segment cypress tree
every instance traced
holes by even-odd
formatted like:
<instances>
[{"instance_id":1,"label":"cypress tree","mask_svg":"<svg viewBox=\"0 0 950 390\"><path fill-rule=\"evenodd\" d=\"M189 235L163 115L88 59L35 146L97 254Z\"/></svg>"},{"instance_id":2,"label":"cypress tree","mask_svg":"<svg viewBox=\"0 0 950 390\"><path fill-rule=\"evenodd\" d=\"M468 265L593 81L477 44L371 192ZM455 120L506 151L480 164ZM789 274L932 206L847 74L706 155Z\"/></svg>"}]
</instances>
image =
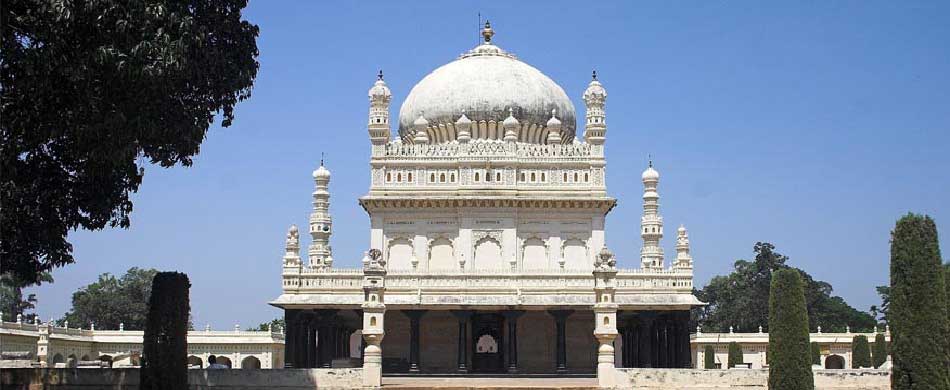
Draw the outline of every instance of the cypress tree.
<instances>
[{"instance_id":1,"label":"cypress tree","mask_svg":"<svg viewBox=\"0 0 950 390\"><path fill-rule=\"evenodd\" d=\"M742 350L739 344L733 341L728 344L728 368L734 368L738 364L744 363L744 360Z\"/></svg>"},{"instance_id":2,"label":"cypress tree","mask_svg":"<svg viewBox=\"0 0 950 390\"><path fill-rule=\"evenodd\" d=\"M768 351L772 356L769 367L768 387L772 390L814 390L814 382L810 361L808 320L802 279L798 271L791 269L780 269L773 272L770 290L769 307L769 325L770 333Z\"/></svg>"},{"instance_id":3,"label":"cypress tree","mask_svg":"<svg viewBox=\"0 0 950 390\"><path fill-rule=\"evenodd\" d=\"M891 236L891 257L890 268L891 282L888 321L891 326L891 354L894 364L891 378L892 390L950 389L950 348L948 344L947 297L944 272L942 268L937 231L934 221L929 217L909 213L897 221Z\"/></svg>"},{"instance_id":4,"label":"cypress tree","mask_svg":"<svg viewBox=\"0 0 950 390\"><path fill-rule=\"evenodd\" d=\"M716 369L715 362L715 352L713 346L707 344L704 349L704 369Z\"/></svg>"},{"instance_id":5,"label":"cypress tree","mask_svg":"<svg viewBox=\"0 0 950 390\"><path fill-rule=\"evenodd\" d=\"M852 367L853 369L872 367L871 358L871 353L868 342L867 337L863 335L858 335L853 338L852 345Z\"/></svg>"},{"instance_id":6,"label":"cypress tree","mask_svg":"<svg viewBox=\"0 0 950 390\"><path fill-rule=\"evenodd\" d=\"M884 334L879 333L876 334L874 344L872 350L873 352L872 357L872 361L874 368L879 368L882 364L886 362L887 356L887 345Z\"/></svg>"},{"instance_id":7,"label":"cypress tree","mask_svg":"<svg viewBox=\"0 0 950 390\"><path fill-rule=\"evenodd\" d=\"M816 342L812 342L810 346L811 358L811 365L821 365L821 352L819 344Z\"/></svg>"},{"instance_id":8,"label":"cypress tree","mask_svg":"<svg viewBox=\"0 0 950 390\"><path fill-rule=\"evenodd\" d=\"M186 274L175 272L160 272L153 278L143 339L143 348L140 373L140 388L144 390L184 390L188 389L187 376L187 332L190 308L189 299L190 283Z\"/></svg>"}]
</instances>

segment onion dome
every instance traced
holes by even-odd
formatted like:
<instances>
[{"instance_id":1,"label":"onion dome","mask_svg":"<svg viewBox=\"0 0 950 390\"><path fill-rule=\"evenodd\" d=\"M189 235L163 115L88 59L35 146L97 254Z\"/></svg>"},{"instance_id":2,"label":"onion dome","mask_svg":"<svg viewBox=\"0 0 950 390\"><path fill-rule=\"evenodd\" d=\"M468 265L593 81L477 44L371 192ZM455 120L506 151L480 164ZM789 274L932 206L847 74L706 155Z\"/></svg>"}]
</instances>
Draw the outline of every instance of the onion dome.
<instances>
[{"instance_id":1,"label":"onion dome","mask_svg":"<svg viewBox=\"0 0 950 390\"><path fill-rule=\"evenodd\" d=\"M557 113L557 109L552 109L551 112L551 117L547 122L547 126L559 126L562 124L560 120L556 117Z\"/></svg>"},{"instance_id":2,"label":"onion dome","mask_svg":"<svg viewBox=\"0 0 950 390\"><path fill-rule=\"evenodd\" d=\"M314 179L329 179L331 175L330 171L325 168L322 161L321 160L321 165L315 170L314 170L312 175Z\"/></svg>"},{"instance_id":3,"label":"onion dome","mask_svg":"<svg viewBox=\"0 0 950 390\"><path fill-rule=\"evenodd\" d=\"M388 100L391 96L391 92L387 85L383 79L383 74L380 69L377 80L372 87L368 90L368 95L370 99L379 98L384 98Z\"/></svg>"},{"instance_id":4,"label":"onion dome","mask_svg":"<svg viewBox=\"0 0 950 390\"><path fill-rule=\"evenodd\" d=\"M592 80L589 84L583 95L584 100L589 103L598 100L602 102L607 96L606 90L603 86L598 80L596 71L593 71L592 76Z\"/></svg>"},{"instance_id":5,"label":"onion dome","mask_svg":"<svg viewBox=\"0 0 950 390\"><path fill-rule=\"evenodd\" d=\"M644 182L653 181L658 181L660 177L659 172L654 169L652 165L652 161L651 161L648 168L642 173L642 179Z\"/></svg>"},{"instance_id":6,"label":"onion dome","mask_svg":"<svg viewBox=\"0 0 950 390\"><path fill-rule=\"evenodd\" d=\"M456 120L464 113L473 123L471 134L472 139L501 139L505 136L499 125L510 115L509 107L519 123L518 142L543 144L546 124L552 109L556 109L562 122L562 143L573 143L576 127L575 110L572 102L562 88L547 76L494 44L491 39L495 33L487 22L483 30L484 42L455 60L434 70L413 87L404 101L399 112L399 133L405 142L415 137L414 121L424 112L433 136L432 143L450 142L457 139Z\"/></svg>"}]
</instances>

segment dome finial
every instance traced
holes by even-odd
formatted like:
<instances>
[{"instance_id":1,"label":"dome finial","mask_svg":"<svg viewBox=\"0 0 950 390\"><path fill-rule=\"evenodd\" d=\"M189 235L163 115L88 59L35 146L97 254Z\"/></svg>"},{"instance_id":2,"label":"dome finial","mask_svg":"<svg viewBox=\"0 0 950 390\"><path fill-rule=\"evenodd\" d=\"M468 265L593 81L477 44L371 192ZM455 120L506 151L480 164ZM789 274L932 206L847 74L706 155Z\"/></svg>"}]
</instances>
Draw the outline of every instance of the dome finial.
<instances>
[{"instance_id":1,"label":"dome finial","mask_svg":"<svg viewBox=\"0 0 950 390\"><path fill-rule=\"evenodd\" d=\"M652 154L648 154L648 167L651 168L653 167L652 158Z\"/></svg>"},{"instance_id":2,"label":"dome finial","mask_svg":"<svg viewBox=\"0 0 950 390\"><path fill-rule=\"evenodd\" d=\"M597 74L596 70L593 70L592 73L592 80L597 80Z\"/></svg>"},{"instance_id":3,"label":"dome finial","mask_svg":"<svg viewBox=\"0 0 950 390\"><path fill-rule=\"evenodd\" d=\"M378 78L378 80L382 81L383 79L383 71L380 69L377 76Z\"/></svg>"},{"instance_id":4,"label":"dome finial","mask_svg":"<svg viewBox=\"0 0 950 390\"><path fill-rule=\"evenodd\" d=\"M482 35L484 38L485 43L489 44L491 43L491 39L494 34L494 32L488 20L486 20L484 27L482 30Z\"/></svg>"},{"instance_id":5,"label":"dome finial","mask_svg":"<svg viewBox=\"0 0 950 390\"><path fill-rule=\"evenodd\" d=\"M322 168L324 165L325 153L323 152L321 152L321 156L320 165Z\"/></svg>"}]
</instances>

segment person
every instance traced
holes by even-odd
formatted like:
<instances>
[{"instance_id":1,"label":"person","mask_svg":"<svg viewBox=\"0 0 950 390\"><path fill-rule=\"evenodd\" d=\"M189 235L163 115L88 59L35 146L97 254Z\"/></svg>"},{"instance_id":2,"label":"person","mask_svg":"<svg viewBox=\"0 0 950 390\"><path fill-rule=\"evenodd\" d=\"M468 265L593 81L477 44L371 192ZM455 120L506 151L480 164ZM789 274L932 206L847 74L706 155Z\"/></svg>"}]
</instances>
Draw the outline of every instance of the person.
<instances>
[{"instance_id":1,"label":"person","mask_svg":"<svg viewBox=\"0 0 950 390\"><path fill-rule=\"evenodd\" d=\"M229 367L223 364L221 364L217 363L217 357L214 355L210 355L208 358L208 369L228 369Z\"/></svg>"}]
</instances>

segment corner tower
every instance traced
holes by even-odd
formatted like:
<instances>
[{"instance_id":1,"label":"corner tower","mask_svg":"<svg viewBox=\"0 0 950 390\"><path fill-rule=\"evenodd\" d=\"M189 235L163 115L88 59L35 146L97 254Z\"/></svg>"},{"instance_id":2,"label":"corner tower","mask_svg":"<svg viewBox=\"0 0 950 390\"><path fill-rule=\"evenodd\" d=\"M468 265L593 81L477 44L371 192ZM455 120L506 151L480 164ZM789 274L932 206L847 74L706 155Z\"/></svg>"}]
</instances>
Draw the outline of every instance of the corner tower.
<instances>
[{"instance_id":1,"label":"corner tower","mask_svg":"<svg viewBox=\"0 0 950 390\"><path fill-rule=\"evenodd\" d=\"M320 165L313 173L313 177L315 182L315 190L313 193L313 208L309 222L312 241L308 250L309 263L310 267L321 268L328 268L332 267L332 250L329 242L332 232L332 219L329 212L329 201L330 195L328 190L331 174L324 166L322 158Z\"/></svg>"},{"instance_id":2,"label":"corner tower","mask_svg":"<svg viewBox=\"0 0 950 390\"><path fill-rule=\"evenodd\" d=\"M644 269L662 269L664 261L664 253L660 243L663 236L663 219L659 212L659 196L657 190L660 175L653 167L651 160L648 167L643 173L642 178L644 187L643 202L643 215L641 219L641 235L643 242L643 246L641 250L641 267Z\"/></svg>"}]
</instances>

